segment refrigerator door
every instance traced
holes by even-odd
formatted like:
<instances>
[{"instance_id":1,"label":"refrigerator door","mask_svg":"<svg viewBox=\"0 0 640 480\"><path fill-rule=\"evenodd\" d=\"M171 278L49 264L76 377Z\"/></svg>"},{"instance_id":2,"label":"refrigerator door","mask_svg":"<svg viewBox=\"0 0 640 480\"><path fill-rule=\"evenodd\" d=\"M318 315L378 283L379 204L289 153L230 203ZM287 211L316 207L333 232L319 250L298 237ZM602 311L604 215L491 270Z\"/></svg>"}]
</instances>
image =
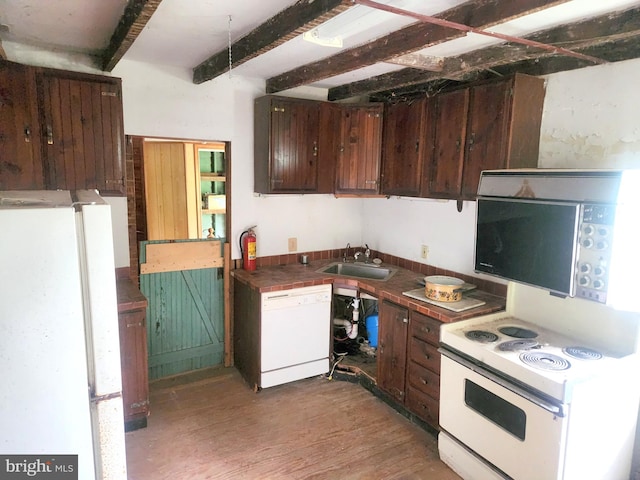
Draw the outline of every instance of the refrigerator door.
<instances>
[{"instance_id":1,"label":"refrigerator door","mask_svg":"<svg viewBox=\"0 0 640 480\"><path fill-rule=\"evenodd\" d=\"M5 191L0 193L0 298L0 370L2 374L2 387L0 391L0 451L6 454L78 454L78 478L94 478L94 458L89 394L87 381L88 375L82 290L74 211L70 206L59 208L52 206L33 208L25 205L35 205L28 197L36 198L40 192L30 192L20 196L21 206L7 206ZM68 192L52 192L42 196L67 194L67 205L71 204ZM14 199L19 192L13 192Z\"/></svg>"},{"instance_id":2,"label":"refrigerator door","mask_svg":"<svg viewBox=\"0 0 640 480\"><path fill-rule=\"evenodd\" d=\"M88 379L91 397L95 457L97 477L104 480L126 478L126 460L124 438L124 421L119 340L119 331L111 211L110 205L103 200L95 190L75 191L76 223L80 256L80 267L84 297L85 328L87 333Z\"/></svg>"},{"instance_id":3,"label":"refrigerator door","mask_svg":"<svg viewBox=\"0 0 640 480\"><path fill-rule=\"evenodd\" d=\"M108 396L121 392L122 388L120 360L118 319L111 214L110 206L94 191L75 191L76 199L76 219L79 247L81 251L80 262L85 300L85 321L87 329L87 346L89 358L89 386L94 397Z\"/></svg>"}]
</instances>

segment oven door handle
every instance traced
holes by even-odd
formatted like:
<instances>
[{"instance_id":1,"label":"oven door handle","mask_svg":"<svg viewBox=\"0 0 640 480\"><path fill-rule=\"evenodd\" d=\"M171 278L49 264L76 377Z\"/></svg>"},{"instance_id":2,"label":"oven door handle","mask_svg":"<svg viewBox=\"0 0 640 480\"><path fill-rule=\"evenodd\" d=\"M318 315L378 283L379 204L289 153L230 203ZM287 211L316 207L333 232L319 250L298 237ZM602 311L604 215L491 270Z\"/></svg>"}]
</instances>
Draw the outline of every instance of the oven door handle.
<instances>
[{"instance_id":1,"label":"oven door handle","mask_svg":"<svg viewBox=\"0 0 640 480\"><path fill-rule=\"evenodd\" d=\"M547 401L518 386L503 379L499 376L451 351L440 347L438 351L443 355L492 381L506 389L518 395L540 407L560 417L564 417L563 407Z\"/></svg>"}]
</instances>

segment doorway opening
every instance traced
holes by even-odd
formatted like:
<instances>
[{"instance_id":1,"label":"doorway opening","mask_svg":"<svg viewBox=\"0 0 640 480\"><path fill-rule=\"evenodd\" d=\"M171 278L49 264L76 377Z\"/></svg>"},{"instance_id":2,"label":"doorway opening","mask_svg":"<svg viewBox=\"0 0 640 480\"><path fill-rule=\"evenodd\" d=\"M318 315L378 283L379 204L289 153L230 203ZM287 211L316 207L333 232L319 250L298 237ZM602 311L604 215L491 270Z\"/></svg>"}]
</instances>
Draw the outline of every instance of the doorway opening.
<instances>
[{"instance_id":1,"label":"doorway opening","mask_svg":"<svg viewBox=\"0 0 640 480\"><path fill-rule=\"evenodd\" d=\"M218 365L231 366L229 289L230 247L227 238L231 223L231 173L230 142L201 140L156 138L133 136L128 138L128 158L135 183L129 195L135 202L130 206L129 221L135 220L135 231L130 233L132 264L135 250L136 264L143 263L144 271L138 266L140 288L149 303L147 314L147 334L149 350L149 379L155 379ZM154 258L154 262L166 262L149 273L148 251L158 252L158 246L162 247L161 259ZM208 248L213 246L219 261L212 260Z\"/></svg>"}]
</instances>

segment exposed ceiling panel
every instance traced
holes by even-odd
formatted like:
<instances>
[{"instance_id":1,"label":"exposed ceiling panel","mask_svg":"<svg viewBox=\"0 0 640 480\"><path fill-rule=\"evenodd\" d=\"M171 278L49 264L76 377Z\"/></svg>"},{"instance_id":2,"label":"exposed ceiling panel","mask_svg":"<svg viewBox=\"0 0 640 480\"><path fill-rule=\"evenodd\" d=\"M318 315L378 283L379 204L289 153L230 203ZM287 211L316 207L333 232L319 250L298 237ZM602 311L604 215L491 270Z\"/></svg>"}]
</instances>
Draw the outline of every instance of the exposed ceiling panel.
<instances>
[{"instance_id":1,"label":"exposed ceiling panel","mask_svg":"<svg viewBox=\"0 0 640 480\"><path fill-rule=\"evenodd\" d=\"M441 26L418 22L415 18L382 11L370 0L370 6L358 5L358 0L165 0L0 0L0 41L5 40L6 58L13 60L12 44L24 44L68 53L84 53L112 59L108 69L121 58L193 70L205 60L217 57L219 65L195 83L213 78L227 71L228 44L232 43L231 56L231 74L264 79L267 91L278 92L299 85L310 85L329 89L329 99L342 99L350 96L373 95L383 99L429 91L429 85L471 81L475 78L520 71L536 74L593 65L583 59L568 60L561 52L538 49ZM377 0L380 4L516 37L523 37L611 61L640 57L640 29L635 23L640 11L620 12L640 6L637 0L435 0ZM130 11L145 4L149 13L137 23L116 55L109 55L107 48L118 24L126 24L123 14L128 4ZM280 11L321 11L318 5L333 9L330 15L318 14L275 42L271 37L282 33L277 30ZM240 48L243 40L251 35L256 49L242 60ZM587 19L594 19L591 25L575 27Z\"/></svg>"}]
</instances>

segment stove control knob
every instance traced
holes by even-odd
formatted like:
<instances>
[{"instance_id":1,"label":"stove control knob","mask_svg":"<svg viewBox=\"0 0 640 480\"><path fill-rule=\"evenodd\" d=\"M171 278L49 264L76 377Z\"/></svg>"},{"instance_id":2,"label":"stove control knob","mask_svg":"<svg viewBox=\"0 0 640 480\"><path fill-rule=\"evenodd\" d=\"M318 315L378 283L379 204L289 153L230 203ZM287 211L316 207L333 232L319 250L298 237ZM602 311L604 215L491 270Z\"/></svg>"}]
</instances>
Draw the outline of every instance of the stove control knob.
<instances>
[{"instance_id":1,"label":"stove control knob","mask_svg":"<svg viewBox=\"0 0 640 480\"><path fill-rule=\"evenodd\" d=\"M601 266L598 266L594 268L594 273L595 275L600 277L604 275L605 273L605 268Z\"/></svg>"},{"instance_id":2,"label":"stove control knob","mask_svg":"<svg viewBox=\"0 0 640 480\"><path fill-rule=\"evenodd\" d=\"M582 241L582 246L585 248L590 248L593 246L594 242L592 238L587 238Z\"/></svg>"},{"instance_id":3,"label":"stove control knob","mask_svg":"<svg viewBox=\"0 0 640 480\"><path fill-rule=\"evenodd\" d=\"M597 289L598 290L603 288L605 284L604 281L600 280L601 279L596 279L593 283L593 288Z\"/></svg>"},{"instance_id":4,"label":"stove control knob","mask_svg":"<svg viewBox=\"0 0 640 480\"><path fill-rule=\"evenodd\" d=\"M586 235L591 235L594 233L595 229L592 225L585 225L583 229L583 233Z\"/></svg>"},{"instance_id":5,"label":"stove control knob","mask_svg":"<svg viewBox=\"0 0 640 480\"><path fill-rule=\"evenodd\" d=\"M596 243L596 248L599 250L605 250L608 248L608 244L605 240L601 240Z\"/></svg>"},{"instance_id":6,"label":"stove control knob","mask_svg":"<svg viewBox=\"0 0 640 480\"><path fill-rule=\"evenodd\" d=\"M598 234L603 237L604 237L608 236L609 232L609 230L605 227L600 227L598 230Z\"/></svg>"},{"instance_id":7,"label":"stove control knob","mask_svg":"<svg viewBox=\"0 0 640 480\"><path fill-rule=\"evenodd\" d=\"M590 277L585 275L579 278L579 285L584 287L589 286L589 285L591 282Z\"/></svg>"},{"instance_id":8,"label":"stove control knob","mask_svg":"<svg viewBox=\"0 0 640 480\"><path fill-rule=\"evenodd\" d=\"M591 265L588 263L582 263L580 266L580 272L585 274L590 272L591 270Z\"/></svg>"}]
</instances>

